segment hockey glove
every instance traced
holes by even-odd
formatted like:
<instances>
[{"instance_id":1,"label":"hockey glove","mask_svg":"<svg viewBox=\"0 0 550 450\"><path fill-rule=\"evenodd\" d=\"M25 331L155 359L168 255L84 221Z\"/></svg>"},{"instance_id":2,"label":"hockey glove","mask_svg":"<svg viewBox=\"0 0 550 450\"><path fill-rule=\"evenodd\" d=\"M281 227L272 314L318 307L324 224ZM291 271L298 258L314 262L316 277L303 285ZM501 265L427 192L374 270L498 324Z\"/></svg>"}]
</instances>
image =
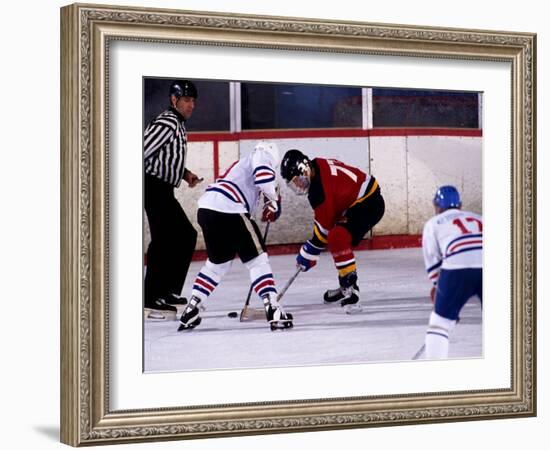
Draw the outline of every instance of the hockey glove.
<instances>
[{"instance_id":1,"label":"hockey glove","mask_svg":"<svg viewBox=\"0 0 550 450\"><path fill-rule=\"evenodd\" d=\"M277 201L273 200L269 200L268 198L264 196L264 205L262 215L262 219L261 217L262 222L273 222L277 220L280 216L281 212L281 197L279 194Z\"/></svg>"},{"instance_id":2,"label":"hockey glove","mask_svg":"<svg viewBox=\"0 0 550 450\"><path fill-rule=\"evenodd\" d=\"M319 257L321 250L310 243L308 240L301 248L299 253L296 258L296 262L299 267L305 272L315 266Z\"/></svg>"}]
</instances>

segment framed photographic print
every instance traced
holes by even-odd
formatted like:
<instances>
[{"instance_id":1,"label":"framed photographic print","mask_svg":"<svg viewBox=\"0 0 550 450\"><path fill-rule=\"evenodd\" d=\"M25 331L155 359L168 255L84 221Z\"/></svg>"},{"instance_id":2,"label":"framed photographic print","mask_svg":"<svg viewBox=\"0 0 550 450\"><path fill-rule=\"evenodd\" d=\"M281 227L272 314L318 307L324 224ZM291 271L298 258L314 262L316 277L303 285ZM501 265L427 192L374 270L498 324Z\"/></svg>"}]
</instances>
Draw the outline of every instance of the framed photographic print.
<instances>
[{"instance_id":1,"label":"framed photographic print","mask_svg":"<svg viewBox=\"0 0 550 450\"><path fill-rule=\"evenodd\" d=\"M180 439L529 416L536 414L535 281L535 138L536 38L533 34L332 21L78 4L61 8L62 318L61 441L74 446L155 440ZM149 176L162 177L148 167L149 144L162 137L151 126L158 121L172 124L176 136L165 141L185 147L185 162L170 191L199 234L185 278L172 291L181 301L159 307L147 300L147 279L153 272L151 212L147 205ZM465 235L447 246L446 256L479 253L483 307L477 298L466 303L455 319L430 303L433 270L424 250L428 240L424 225L434 216L434 191L445 186L456 187L460 202L446 205L470 215L452 218L454 228ZM332 195L325 184L316 192L315 175L337 178L334 196L357 184L354 200L339 212L339 220L327 228L312 193L321 192L323 202ZM236 180L234 168L247 166L253 192L268 192L261 187L279 179L280 201L277 220L262 222L264 203L249 202L246 191ZM260 250L250 256L237 232L224 222L219 241L206 234L223 220L203 210L223 212L222 201L250 223ZM356 231L354 210L380 194L384 199L367 216L383 211L371 224ZM276 284L281 316L271 316L262 300ZM435 358L429 334L442 334L449 348L444 358ZM303 173L286 175L292 150L300 151ZM295 195L295 185L306 174L308 195ZM350 239L354 252L340 252L341 240ZM230 258L219 258L221 249L237 246ZM267 167L257 162L258 154L267 158Z\"/></svg>"}]
</instances>

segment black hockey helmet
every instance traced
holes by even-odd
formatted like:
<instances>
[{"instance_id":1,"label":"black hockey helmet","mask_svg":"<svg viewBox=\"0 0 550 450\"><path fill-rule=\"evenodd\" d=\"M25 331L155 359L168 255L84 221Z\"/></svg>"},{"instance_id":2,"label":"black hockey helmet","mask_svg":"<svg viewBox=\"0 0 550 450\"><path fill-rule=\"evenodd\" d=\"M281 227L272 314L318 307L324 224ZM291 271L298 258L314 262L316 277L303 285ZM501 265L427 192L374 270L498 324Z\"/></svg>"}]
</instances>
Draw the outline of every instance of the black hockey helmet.
<instances>
[{"instance_id":1,"label":"black hockey helmet","mask_svg":"<svg viewBox=\"0 0 550 450\"><path fill-rule=\"evenodd\" d=\"M291 189L296 193L300 195L306 194L309 188L311 170L310 159L300 151L296 149L291 149L286 152L281 163L281 175Z\"/></svg>"},{"instance_id":2,"label":"black hockey helmet","mask_svg":"<svg viewBox=\"0 0 550 450\"><path fill-rule=\"evenodd\" d=\"M197 89L194 83L188 80L177 80L171 83L169 94L170 96L174 95L178 99L183 96L190 97L197 99L198 95Z\"/></svg>"},{"instance_id":3,"label":"black hockey helmet","mask_svg":"<svg viewBox=\"0 0 550 450\"><path fill-rule=\"evenodd\" d=\"M296 149L291 149L286 152L282 160L281 165L281 175L283 179L287 182L291 181L293 177L303 175L305 170L309 167L310 162L309 158L300 151Z\"/></svg>"}]
</instances>

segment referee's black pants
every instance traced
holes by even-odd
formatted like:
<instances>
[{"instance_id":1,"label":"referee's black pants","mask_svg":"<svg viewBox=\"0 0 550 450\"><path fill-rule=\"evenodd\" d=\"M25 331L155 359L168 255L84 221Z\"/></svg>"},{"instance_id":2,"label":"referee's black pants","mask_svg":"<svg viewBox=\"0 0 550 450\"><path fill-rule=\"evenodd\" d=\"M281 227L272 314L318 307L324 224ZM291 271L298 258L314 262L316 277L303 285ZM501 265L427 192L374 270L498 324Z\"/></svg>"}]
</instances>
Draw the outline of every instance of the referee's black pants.
<instances>
[{"instance_id":1,"label":"referee's black pants","mask_svg":"<svg viewBox=\"0 0 550 450\"><path fill-rule=\"evenodd\" d=\"M144 181L144 204L149 224L151 239L147 252L147 266L144 287L144 302L146 306L151 305L157 298L165 298L170 294L180 295L185 281L197 240L197 233L175 196L173 186L155 177L146 174Z\"/></svg>"}]
</instances>

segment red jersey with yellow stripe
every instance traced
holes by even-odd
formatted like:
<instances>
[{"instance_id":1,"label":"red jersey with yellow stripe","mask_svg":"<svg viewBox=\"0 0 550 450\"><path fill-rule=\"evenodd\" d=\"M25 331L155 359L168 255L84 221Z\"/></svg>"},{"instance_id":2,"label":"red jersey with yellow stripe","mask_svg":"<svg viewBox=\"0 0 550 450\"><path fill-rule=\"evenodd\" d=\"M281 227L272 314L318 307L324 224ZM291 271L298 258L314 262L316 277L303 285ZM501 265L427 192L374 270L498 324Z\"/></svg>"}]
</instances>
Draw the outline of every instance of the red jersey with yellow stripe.
<instances>
[{"instance_id":1,"label":"red jersey with yellow stripe","mask_svg":"<svg viewBox=\"0 0 550 450\"><path fill-rule=\"evenodd\" d=\"M359 169L345 164L335 159L314 158L311 163L315 173L308 192L308 199L314 211L314 239L317 243L326 245L328 233L343 216L348 209L376 190L377 184L374 178Z\"/></svg>"}]
</instances>

